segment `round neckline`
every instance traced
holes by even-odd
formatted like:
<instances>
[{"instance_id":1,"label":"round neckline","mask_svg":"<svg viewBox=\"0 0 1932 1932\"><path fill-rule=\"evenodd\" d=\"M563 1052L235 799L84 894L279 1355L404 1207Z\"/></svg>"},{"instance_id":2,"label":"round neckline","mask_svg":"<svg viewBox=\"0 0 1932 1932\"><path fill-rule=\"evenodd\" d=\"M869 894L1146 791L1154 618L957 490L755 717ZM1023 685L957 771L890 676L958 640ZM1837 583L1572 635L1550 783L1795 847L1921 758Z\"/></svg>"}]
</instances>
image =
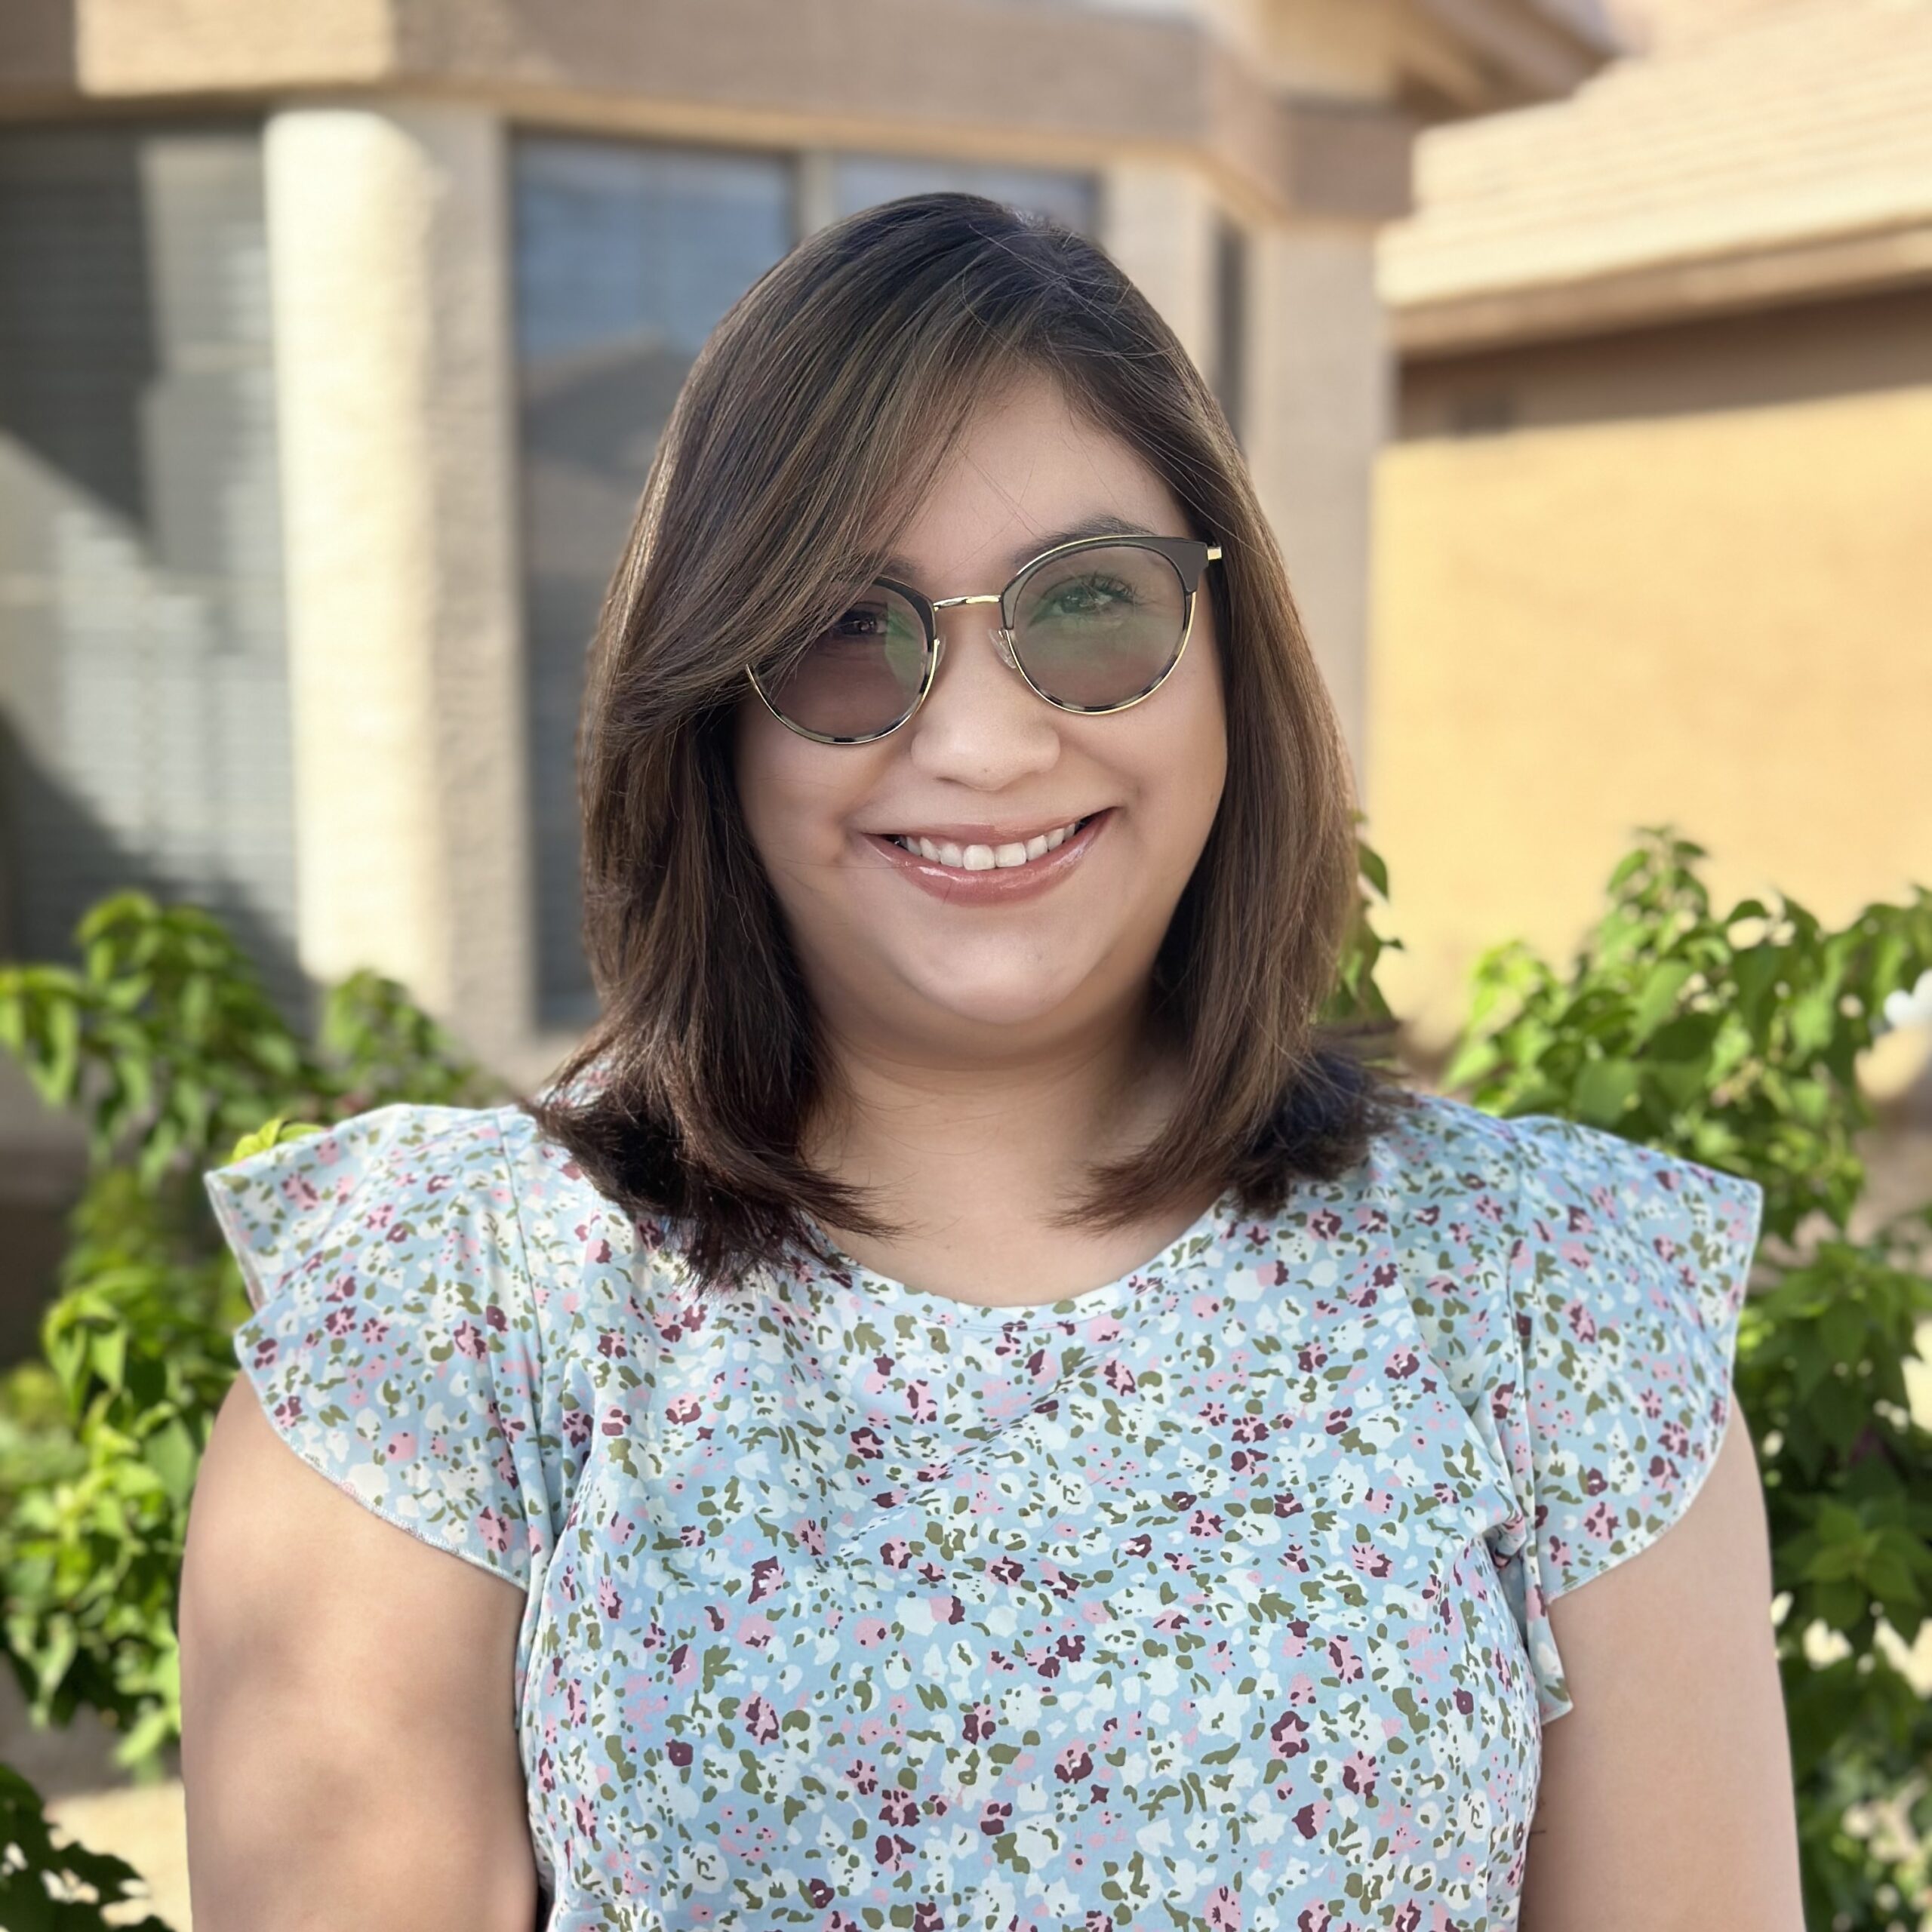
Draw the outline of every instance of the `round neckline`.
<instances>
[{"instance_id":1,"label":"round neckline","mask_svg":"<svg viewBox=\"0 0 1932 1932\"><path fill-rule=\"evenodd\" d=\"M992 1330L1041 1323L1076 1322L1121 1312L1137 1304L1149 1284L1136 1280L1177 1266L1190 1244L1226 1220L1234 1219L1238 1206L1235 1189L1230 1186L1165 1247L1107 1283L1049 1302L995 1306L968 1302L934 1291L922 1290L881 1274L846 1253L814 1217L802 1217L835 1269L850 1273L852 1291L862 1301L884 1312L904 1314L947 1327Z\"/></svg>"}]
</instances>

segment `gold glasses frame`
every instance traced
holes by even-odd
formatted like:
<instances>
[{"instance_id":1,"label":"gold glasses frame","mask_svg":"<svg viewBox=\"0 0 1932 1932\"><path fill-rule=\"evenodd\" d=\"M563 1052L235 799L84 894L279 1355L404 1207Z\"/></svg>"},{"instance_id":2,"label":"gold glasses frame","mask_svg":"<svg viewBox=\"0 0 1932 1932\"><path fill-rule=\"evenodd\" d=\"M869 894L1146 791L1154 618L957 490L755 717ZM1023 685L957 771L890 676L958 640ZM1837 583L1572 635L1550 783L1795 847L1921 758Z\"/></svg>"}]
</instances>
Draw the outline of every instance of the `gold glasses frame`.
<instances>
[{"instance_id":1,"label":"gold glasses frame","mask_svg":"<svg viewBox=\"0 0 1932 1932\"><path fill-rule=\"evenodd\" d=\"M1026 561L1001 592L929 599L909 584L881 576L869 585L894 592L909 603L921 619L924 635L924 666L921 685L904 714L883 731L856 736L838 736L814 732L785 715L766 692L753 666L746 665L746 676L767 709L787 729L814 742L830 744L873 743L902 728L918 711L934 684L945 645L937 624L937 612L956 605L996 605L1000 608L1001 623L989 628L1002 661L1043 701L1069 714L1107 715L1131 708L1155 693L1181 663L1192 630L1201 580L1208 563L1220 559L1221 546L1198 538L1161 537L1126 532L1078 538L1055 546ZM1015 601L1029 577L1041 568L1069 554L1093 549L1137 546L1164 556L1181 581L1185 600L1181 638L1173 657L1158 677L1142 691L1118 703L1090 706L1063 703L1041 689L1014 651Z\"/></svg>"}]
</instances>

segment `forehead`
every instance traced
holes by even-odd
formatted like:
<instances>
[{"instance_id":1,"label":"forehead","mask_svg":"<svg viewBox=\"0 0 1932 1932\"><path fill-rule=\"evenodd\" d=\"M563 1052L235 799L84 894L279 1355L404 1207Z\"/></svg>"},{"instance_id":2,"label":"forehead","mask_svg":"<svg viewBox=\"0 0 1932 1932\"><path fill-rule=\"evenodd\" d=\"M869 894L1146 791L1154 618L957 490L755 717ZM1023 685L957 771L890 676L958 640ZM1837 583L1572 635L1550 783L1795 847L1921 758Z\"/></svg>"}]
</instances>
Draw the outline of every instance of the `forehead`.
<instances>
[{"instance_id":1,"label":"forehead","mask_svg":"<svg viewBox=\"0 0 1932 1932\"><path fill-rule=\"evenodd\" d=\"M1178 504L1158 475L1121 436L1074 410L1060 386L1044 376L1032 376L994 395L969 416L915 509L893 543L886 571L923 583L936 574L1004 577L1041 550L1075 536L1123 532L1185 536L1189 531Z\"/></svg>"}]
</instances>

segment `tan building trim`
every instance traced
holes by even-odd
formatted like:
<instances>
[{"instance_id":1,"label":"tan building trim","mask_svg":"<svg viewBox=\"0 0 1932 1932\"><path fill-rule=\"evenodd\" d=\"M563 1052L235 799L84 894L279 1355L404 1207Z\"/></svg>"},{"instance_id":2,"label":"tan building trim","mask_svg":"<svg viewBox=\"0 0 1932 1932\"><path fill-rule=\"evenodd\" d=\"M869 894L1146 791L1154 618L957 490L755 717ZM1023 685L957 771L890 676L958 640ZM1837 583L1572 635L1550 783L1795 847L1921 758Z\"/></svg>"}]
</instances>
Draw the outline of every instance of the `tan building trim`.
<instances>
[{"instance_id":1,"label":"tan building trim","mask_svg":"<svg viewBox=\"0 0 1932 1932\"><path fill-rule=\"evenodd\" d=\"M1659 263L1580 280L1494 291L1444 300L1391 307L1392 340L1403 355L1440 355L1820 299L1906 287L1932 280L1932 221L1917 220L1803 243L1676 262Z\"/></svg>"},{"instance_id":2,"label":"tan building trim","mask_svg":"<svg viewBox=\"0 0 1932 1932\"><path fill-rule=\"evenodd\" d=\"M761 0L616 0L561 6L537 0L10 0L0 31L0 112L28 113L88 103L268 100L287 92L404 91L417 98L460 97L519 119L785 146L853 144L856 125L870 147L1095 166L1123 152L1191 157L1257 217L1386 220L1410 208L1409 152L1418 120L1405 106L1297 92L1195 17L1018 4L1018 0L828 0L777 6ZM1389 0L1398 64L1392 91L1469 94L1472 109L1563 91L1592 69L1601 53L1526 0ZM1460 56L1469 70L1446 75L1441 65Z\"/></svg>"}]
</instances>

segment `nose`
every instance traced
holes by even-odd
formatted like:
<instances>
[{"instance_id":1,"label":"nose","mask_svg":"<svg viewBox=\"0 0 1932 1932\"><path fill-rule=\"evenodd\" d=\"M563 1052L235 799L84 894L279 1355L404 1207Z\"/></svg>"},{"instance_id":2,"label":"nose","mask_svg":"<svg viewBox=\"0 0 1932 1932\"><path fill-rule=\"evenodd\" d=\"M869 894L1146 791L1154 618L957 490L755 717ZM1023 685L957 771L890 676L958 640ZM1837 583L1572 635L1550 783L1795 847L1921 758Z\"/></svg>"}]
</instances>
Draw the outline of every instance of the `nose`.
<instances>
[{"instance_id":1,"label":"nose","mask_svg":"<svg viewBox=\"0 0 1932 1932\"><path fill-rule=\"evenodd\" d=\"M1008 633L998 626L998 598L992 597L935 600L935 623L940 632L940 658L928 696L903 729L912 735L908 752L915 767L926 775L990 792L1051 769L1060 754L1059 714L1033 694L1019 673ZM991 605L989 611L955 607Z\"/></svg>"}]
</instances>

